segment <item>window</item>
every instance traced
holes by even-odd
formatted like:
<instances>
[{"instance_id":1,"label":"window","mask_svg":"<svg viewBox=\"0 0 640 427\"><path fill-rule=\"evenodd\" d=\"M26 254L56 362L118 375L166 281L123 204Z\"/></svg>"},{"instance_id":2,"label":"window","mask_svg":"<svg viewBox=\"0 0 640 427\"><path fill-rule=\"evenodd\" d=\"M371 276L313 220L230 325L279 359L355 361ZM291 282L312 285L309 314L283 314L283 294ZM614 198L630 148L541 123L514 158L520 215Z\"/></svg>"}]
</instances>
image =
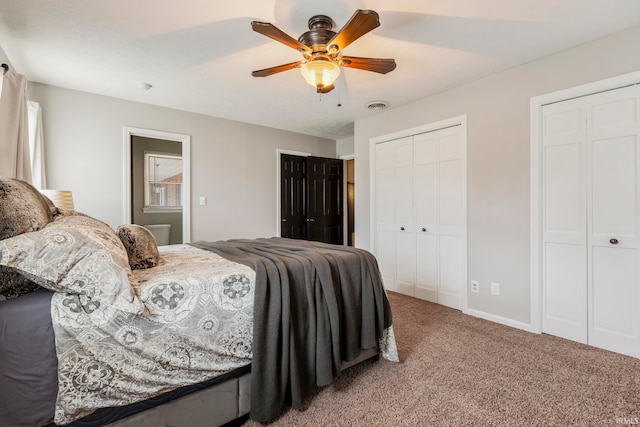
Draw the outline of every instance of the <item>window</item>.
<instances>
[{"instance_id":1,"label":"window","mask_svg":"<svg viewBox=\"0 0 640 427\"><path fill-rule=\"evenodd\" d=\"M145 152L145 203L144 212L173 212L182 210L182 157L174 154Z\"/></svg>"}]
</instances>

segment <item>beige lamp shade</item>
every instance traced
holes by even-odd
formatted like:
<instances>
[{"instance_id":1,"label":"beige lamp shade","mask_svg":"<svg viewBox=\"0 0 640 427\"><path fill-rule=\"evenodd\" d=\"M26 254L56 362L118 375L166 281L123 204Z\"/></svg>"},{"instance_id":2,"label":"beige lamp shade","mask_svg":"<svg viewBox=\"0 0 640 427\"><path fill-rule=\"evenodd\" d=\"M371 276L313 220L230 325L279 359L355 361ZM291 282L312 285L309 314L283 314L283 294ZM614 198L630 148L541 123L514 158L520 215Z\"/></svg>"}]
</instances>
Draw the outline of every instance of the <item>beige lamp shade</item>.
<instances>
[{"instance_id":1,"label":"beige lamp shade","mask_svg":"<svg viewBox=\"0 0 640 427\"><path fill-rule=\"evenodd\" d=\"M74 210L74 206L73 199L71 191L63 190L38 190L43 194L51 200L55 206L67 210Z\"/></svg>"}]
</instances>

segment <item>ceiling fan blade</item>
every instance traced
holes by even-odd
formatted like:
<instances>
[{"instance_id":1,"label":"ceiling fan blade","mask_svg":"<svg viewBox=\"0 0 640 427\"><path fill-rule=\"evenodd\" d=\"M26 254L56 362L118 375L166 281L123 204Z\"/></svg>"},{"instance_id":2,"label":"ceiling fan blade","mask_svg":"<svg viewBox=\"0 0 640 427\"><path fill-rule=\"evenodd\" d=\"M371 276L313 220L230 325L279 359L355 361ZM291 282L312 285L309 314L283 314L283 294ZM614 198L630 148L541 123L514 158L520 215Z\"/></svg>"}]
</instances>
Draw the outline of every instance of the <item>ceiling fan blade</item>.
<instances>
[{"instance_id":1,"label":"ceiling fan blade","mask_svg":"<svg viewBox=\"0 0 640 427\"><path fill-rule=\"evenodd\" d=\"M345 25L327 44L327 49L330 53L334 54L340 51L360 37L374 29L380 25L379 16L374 10L360 10L359 8Z\"/></svg>"},{"instance_id":2,"label":"ceiling fan blade","mask_svg":"<svg viewBox=\"0 0 640 427\"><path fill-rule=\"evenodd\" d=\"M252 72L252 76L257 77L264 77L272 75L281 72L290 70L295 68L299 68L302 64L302 60L297 62L290 63L259 70Z\"/></svg>"},{"instance_id":3,"label":"ceiling fan blade","mask_svg":"<svg viewBox=\"0 0 640 427\"><path fill-rule=\"evenodd\" d=\"M397 67L394 59L387 59L365 58L346 56L342 56L337 59L338 64L343 67L360 69L385 74L392 71Z\"/></svg>"},{"instance_id":4,"label":"ceiling fan blade","mask_svg":"<svg viewBox=\"0 0 640 427\"><path fill-rule=\"evenodd\" d=\"M303 53L312 53L312 49L285 33L273 25L269 23L254 21L251 24L253 30L259 33L271 38Z\"/></svg>"}]
</instances>

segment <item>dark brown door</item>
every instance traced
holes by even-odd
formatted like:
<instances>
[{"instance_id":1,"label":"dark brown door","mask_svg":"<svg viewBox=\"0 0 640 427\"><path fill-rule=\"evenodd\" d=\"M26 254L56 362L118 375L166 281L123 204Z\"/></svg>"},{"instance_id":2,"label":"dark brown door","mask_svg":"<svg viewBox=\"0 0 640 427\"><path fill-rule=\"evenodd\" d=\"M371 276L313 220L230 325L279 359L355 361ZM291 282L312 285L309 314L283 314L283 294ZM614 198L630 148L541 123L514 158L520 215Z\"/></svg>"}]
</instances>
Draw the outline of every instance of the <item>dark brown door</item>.
<instances>
[{"instance_id":1,"label":"dark brown door","mask_svg":"<svg viewBox=\"0 0 640 427\"><path fill-rule=\"evenodd\" d=\"M342 207L343 193L343 186L342 181L343 169L342 160L316 157L304 157L292 155L281 154L281 237L312 240L335 244L343 244L343 211Z\"/></svg>"},{"instance_id":2,"label":"dark brown door","mask_svg":"<svg viewBox=\"0 0 640 427\"><path fill-rule=\"evenodd\" d=\"M343 215L342 203L343 185L342 181L343 169L342 160L314 157L307 157L307 230L308 240L318 241L335 244L343 244Z\"/></svg>"},{"instance_id":3,"label":"dark brown door","mask_svg":"<svg viewBox=\"0 0 640 427\"><path fill-rule=\"evenodd\" d=\"M306 188L306 157L283 154L281 156L281 237L300 239L307 239Z\"/></svg>"}]
</instances>

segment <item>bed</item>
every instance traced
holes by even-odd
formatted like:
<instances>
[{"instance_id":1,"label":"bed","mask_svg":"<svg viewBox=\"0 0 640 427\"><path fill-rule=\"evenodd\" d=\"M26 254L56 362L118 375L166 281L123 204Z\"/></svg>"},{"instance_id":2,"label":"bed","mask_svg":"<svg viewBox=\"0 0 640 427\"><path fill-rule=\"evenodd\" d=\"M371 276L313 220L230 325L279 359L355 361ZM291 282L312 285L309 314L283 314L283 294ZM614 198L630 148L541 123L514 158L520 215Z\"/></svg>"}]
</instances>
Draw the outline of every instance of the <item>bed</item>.
<instances>
[{"instance_id":1,"label":"bed","mask_svg":"<svg viewBox=\"0 0 640 427\"><path fill-rule=\"evenodd\" d=\"M79 213L60 211L25 182L0 178L0 296L0 353L0 426L75 425L220 425L248 413L258 422L270 421L289 406L300 409L315 387L330 384L343 369L380 353L386 359L397 360L390 310L374 257L364 250L279 238L209 242L159 247L141 226L122 226L116 231L98 220Z\"/></svg>"}]
</instances>

